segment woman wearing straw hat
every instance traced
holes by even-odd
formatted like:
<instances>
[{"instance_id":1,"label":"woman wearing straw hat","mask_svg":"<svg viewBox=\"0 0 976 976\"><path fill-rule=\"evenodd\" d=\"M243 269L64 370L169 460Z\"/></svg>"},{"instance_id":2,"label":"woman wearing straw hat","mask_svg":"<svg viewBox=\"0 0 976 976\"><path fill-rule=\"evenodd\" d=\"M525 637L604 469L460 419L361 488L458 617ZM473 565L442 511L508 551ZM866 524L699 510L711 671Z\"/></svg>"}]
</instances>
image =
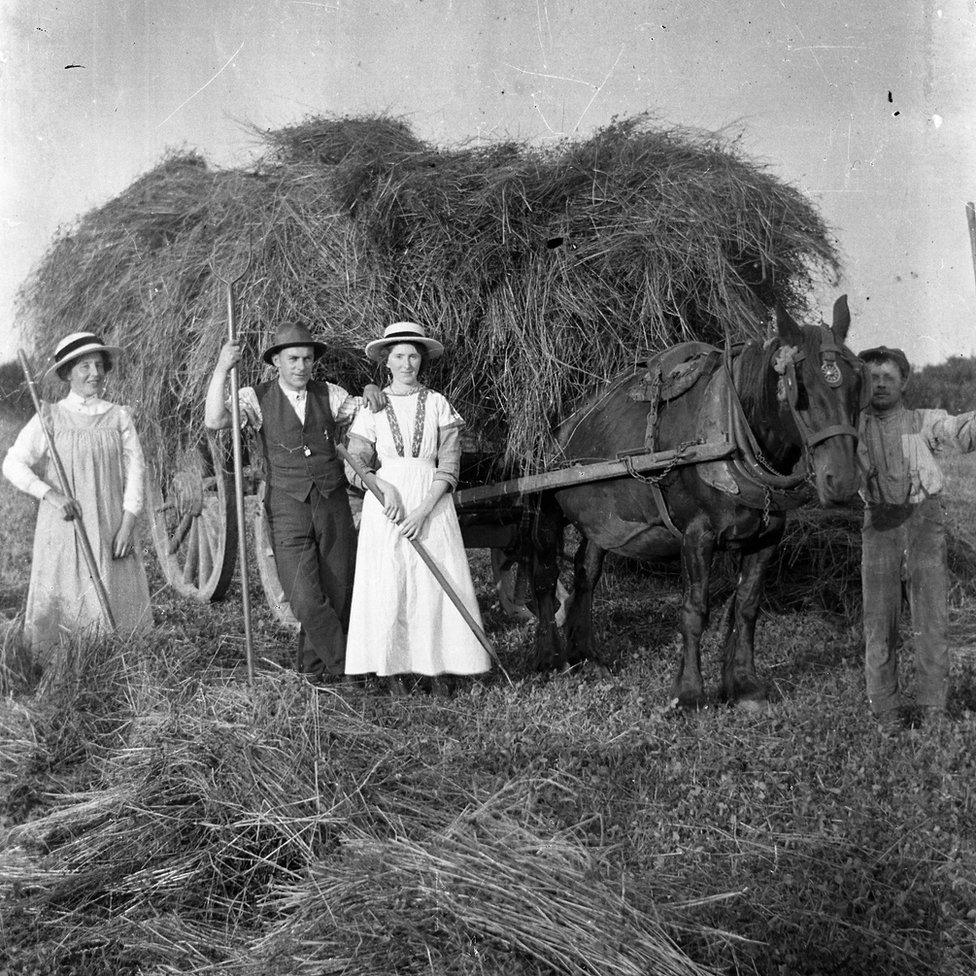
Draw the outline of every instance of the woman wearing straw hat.
<instances>
[{"instance_id":1,"label":"woman wearing straw hat","mask_svg":"<svg viewBox=\"0 0 976 976\"><path fill-rule=\"evenodd\" d=\"M459 432L464 422L443 396L420 383L419 374L425 363L442 355L444 347L415 323L399 322L386 328L383 337L366 344L365 353L375 362L384 364L390 373L386 409L375 414L360 411L350 429L349 449L371 472L365 479L381 492L385 505L367 493L360 526L345 670L350 674L370 674L391 677L394 691L403 691L398 675L476 674L489 670L488 656L444 591L406 540L420 539L477 621L480 617L451 493L457 483L460 455Z\"/></svg>"},{"instance_id":2,"label":"woman wearing straw hat","mask_svg":"<svg viewBox=\"0 0 976 976\"><path fill-rule=\"evenodd\" d=\"M50 661L60 640L86 631L93 633L104 628L104 617L90 572L84 560L71 521L80 517L90 540L118 630L127 634L152 624L146 573L136 543L136 520L143 507L144 456L128 408L102 400L106 375L113 367L119 348L106 345L90 331L71 334L59 342L48 375L55 374L71 388L63 400L44 406L45 420L70 482L70 499L51 485L56 479L40 417L35 415L21 431L3 461L2 472L14 486L40 500L24 626L25 637L43 664Z\"/></svg>"}]
</instances>

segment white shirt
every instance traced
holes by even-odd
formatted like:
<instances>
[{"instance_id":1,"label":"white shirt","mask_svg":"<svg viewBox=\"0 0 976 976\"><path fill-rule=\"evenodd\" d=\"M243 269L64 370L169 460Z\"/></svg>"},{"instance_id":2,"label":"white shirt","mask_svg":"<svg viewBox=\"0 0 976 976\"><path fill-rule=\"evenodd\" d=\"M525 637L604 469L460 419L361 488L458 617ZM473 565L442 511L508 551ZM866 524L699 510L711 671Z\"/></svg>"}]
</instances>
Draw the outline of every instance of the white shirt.
<instances>
[{"instance_id":1,"label":"white shirt","mask_svg":"<svg viewBox=\"0 0 976 976\"><path fill-rule=\"evenodd\" d=\"M36 414L20 432L5 456L2 466L2 473L16 488L40 500L55 487L37 476L33 469L48 456L48 446L39 418ZM123 470L125 479L123 509L138 517L143 508L145 463L141 445L130 415L126 407L121 407L122 425ZM86 399L71 391L60 403L60 407L77 414L95 417L105 413L114 405L97 397Z\"/></svg>"},{"instance_id":2,"label":"white shirt","mask_svg":"<svg viewBox=\"0 0 976 976\"><path fill-rule=\"evenodd\" d=\"M353 396L340 386L327 382L330 409L337 426L343 426L352 422L363 403L362 398ZM284 386L279 379L279 386L303 425L305 421L307 390L294 391ZM258 419L257 428L259 429L263 420L258 400L253 387L244 387L239 390L239 402L253 410Z\"/></svg>"}]
</instances>

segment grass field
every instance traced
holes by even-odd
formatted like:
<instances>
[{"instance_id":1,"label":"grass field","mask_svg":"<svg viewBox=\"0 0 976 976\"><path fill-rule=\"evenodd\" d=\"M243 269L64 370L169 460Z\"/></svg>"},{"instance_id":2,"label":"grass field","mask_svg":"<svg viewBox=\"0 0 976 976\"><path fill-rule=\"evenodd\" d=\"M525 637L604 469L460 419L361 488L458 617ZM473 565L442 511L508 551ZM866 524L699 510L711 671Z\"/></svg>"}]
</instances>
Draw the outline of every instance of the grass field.
<instances>
[{"instance_id":1,"label":"grass field","mask_svg":"<svg viewBox=\"0 0 976 976\"><path fill-rule=\"evenodd\" d=\"M976 968L976 665L973 605L958 597L951 613L954 639L950 723L881 738L866 712L856 620L809 610L763 616L757 640L759 666L771 682L773 706L759 717L713 706L685 716L664 708L678 642L674 580L619 570L605 584L595 606L612 673L529 674L522 663L532 629L505 621L493 599L482 554L477 554L478 584L487 629L516 684L509 688L498 675L446 699L311 691L285 669L294 648L262 608L256 631L263 663L253 694L243 681L241 608L236 597L213 607L186 604L162 587L153 567L157 630L137 646L110 641L76 648L59 672L37 683L24 666L13 631L4 637L0 738L0 973L485 973L971 974ZM0 610L9 619L22 607L29 570L33 504L1 484ZM976 476L968 461L950 465L950 502L957 507L976 503ZM718 680L714 638L706 650L708 678Z\"/></svg>"}]
</instances>

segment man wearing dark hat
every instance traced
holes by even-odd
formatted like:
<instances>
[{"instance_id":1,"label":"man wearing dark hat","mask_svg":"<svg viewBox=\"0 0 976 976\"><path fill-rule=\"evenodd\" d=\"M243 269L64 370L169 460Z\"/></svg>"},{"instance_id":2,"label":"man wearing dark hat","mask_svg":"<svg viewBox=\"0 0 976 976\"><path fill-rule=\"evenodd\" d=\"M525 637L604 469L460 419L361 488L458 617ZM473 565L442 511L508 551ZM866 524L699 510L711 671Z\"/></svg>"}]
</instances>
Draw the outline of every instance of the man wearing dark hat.
<instances>
[{"instance_id":1,"label":"man wearing dark hat","mask_svg":"<svg viewBox=\"0 0 976 976\"><path fill-rule=\"evenodd\" d=\"M911 369L903 350L879 346L859 354L871 370L872 402L863 415L858 449L864 471L865 516L862 531L862 588L867 692L871 709L886 732L895 732L905 724L897 681L896 647L904 587L908 597L916 657L917 702L926 723L937 723L944 715L948 688L947 599L947 571L944 504L941 495L944 479L936 458L948 449L969 453L976 448L976 412L951 417L945 410L907 409L902 400Z\"/></svg>"},{"instance_id":2,"label":"man wearing dark hat","mask_svg":"<svg viewBox=\"0 0 976 976\"><path fill-rule=\"evenodd\" d=\"M363 402L338 385L311 380L313 363L327 349L301 325L288 325L279 330L274 342L263 354L264 361L277 369L277 378L238 391L243 420L257 431L267 470L266 512L270 523L277 570L286 597L305 634L303 670L318 680L338 679L344 674L345 644L357 543L346 491L344 468L336 453L337 429L350 423ZM205 422L210 429L229 428L232 417L224 398L227 375L241 357L240 342L223 345L207 394ZM375 411L385 403L379 389L369 385L363 393Z\"/></svg>"}]
</instances>

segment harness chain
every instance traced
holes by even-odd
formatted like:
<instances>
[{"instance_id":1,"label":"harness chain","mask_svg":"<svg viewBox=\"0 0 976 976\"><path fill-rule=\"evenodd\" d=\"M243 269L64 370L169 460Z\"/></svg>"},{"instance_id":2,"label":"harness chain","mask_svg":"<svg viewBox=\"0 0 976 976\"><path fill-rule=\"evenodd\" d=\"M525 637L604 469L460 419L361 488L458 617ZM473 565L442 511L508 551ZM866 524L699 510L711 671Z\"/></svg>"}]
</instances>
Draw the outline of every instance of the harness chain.
<instances>
[{"instance_id":1,"label":"harness chain","mask_svg":"<svg viewBox=\"0 0 976 976\"><path fill-rule=\"evenodd\" d=\"M677 467L682 458L683 453L690 447L701 442L693 440L681 443L675 450L674 455L664 468L657 475L645 475L633 468L633 456L625 455L619 459L624 461L628 474L636 480L650 486L657 486Z\"/></svg>"}]
</instances>

